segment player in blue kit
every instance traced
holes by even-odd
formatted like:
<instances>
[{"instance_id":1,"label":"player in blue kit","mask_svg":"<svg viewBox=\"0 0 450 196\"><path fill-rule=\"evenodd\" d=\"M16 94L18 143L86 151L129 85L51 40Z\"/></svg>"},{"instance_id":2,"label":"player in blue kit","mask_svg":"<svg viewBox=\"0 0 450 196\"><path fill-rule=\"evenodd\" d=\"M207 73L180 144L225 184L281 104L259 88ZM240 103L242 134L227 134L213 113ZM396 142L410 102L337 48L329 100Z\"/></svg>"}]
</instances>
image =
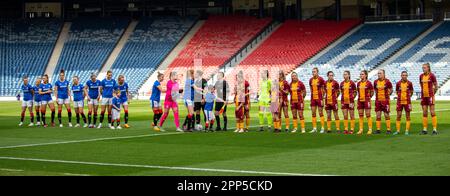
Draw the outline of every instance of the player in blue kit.
<instances>
[{"instance_id":1,"label":"player in blue kit","mask_svg":"<svg viewBox=\"0 0 450 196\"><path fill-rule=\"evenodd\" d=\"M124 127L126 128L130 128L128 121L129 116L128 109L129 100L130 96L128 83L125 82L125 77L122 75L121 74L118 78L118 82L117 89L120 90L121 93L119 97L121 100L122 105L124 110L124 123L125 121Z\"/></svg>"},{"instance_id":2,"label":"player in blue kit","mask_svg":"<svg viewBox=\"0 0 450 196\"><path fill-rule=\"evenodd\" d=\"M34 95L33 102L33 106L35 107L36 117L36 126L40 126L41 124L40 112L41 102L41 95L39 93L39 86L41 83L41 78L37 78L35 84L35 86L33 86Z\"/></svg>"},{"instance_id":3,"label":"player in blue kit","mask_svg":"<svg viewBox=\"0 0 450 196\"><path fill-rule=\"evenodd\" d=\"M63 128L62 119L62 111L63 105L65 106L68 114L69 123L69 127L73 127L71 122L72 118L72 115L70 103L70 98L68 97L71 97L70 92L69 82L65 79L65 71L61 69L59 76L59 80L55 82L55 97L57 98L58 110L58 120L61 128L62 126Z\"/></svg>"},{"instance_id":4,"label":"player in blue kit","mask_svg":"<svg viewBox=\"0 0 450 196\"><path fill-rule=\"evenodd\" d=\"M41 96L41 115L44 127L47 127L46 119L45 115L46 113L46 109L47 105L50 108L51 112L51 126L54 127L55 125L54 121L55 115L55 107L52 98L53 88L49 81L48 75L47 74L42 77L42 82L39 87L39 93Z\"/></svg>"},{"instance_id":5,"label":"player in blue kit","mask_svg":"<svg viewBox=\"0 0 450 196\"><path fill-rule=\"evenodd\" d=\"M116 81L113 79L113 75L112 71L108 71L107 74L106 78L101 82L100 91L102 96L101 111L100 119L100 123L97 128L101 128L106 110L108 110L108 125L111 126L112 108L112 104L113 94L115 89L117 85Z\"/></svg>"},{"instance_id":6,"label":"player in blue kit","mask_svg":"<svg viewBox=\"0 0 450 196\"><path fill-rule=\"evenodd\" d=\"M194 77L194 70L188 70L186 74L186 78L184 86L184 99L185 105L187 108L188 114L183 124L183 127L184 131L191 132L195 127L195 122L193 118L194 116L194 93L195 91L193 87L195 78Z\"/></svg>"},{"instance_id":7,"label":"player in blue kit","mask_svg":"<svg viewBox=\"0 0 450 196\"><path fill-rule=\"evenodd\" d=\"M74 109L76 114L76 119L77 125L76 123L75 127L80 127L80 114L82 118L84 123L84 128L88 127L87 120L86 122L86 117L84 113L84 105L85 93L83 83L82 85L79 81L79 77L78 76L74 76L73 78L72 85L72 89L74 105Z\"/></svg>"},{"instance_id":8,"label":"player in blue kit","mask_svg":"<svg viewBox=\"0 0 450 196\"><path fill-rule=\"evenodd\" d=\"M98 114L98 109L100 97L100 91L101 81L96 79L98 78L97 77L95 73L91 73L90 80L87 81L85 87L85 94L87 95L88 109L88 120L89 128L95 128L97 120ZM92 113L94 114L92 120Z\"/></svg>"},{"instance_id":9,"label":"player in blue kit","mask_svg":"<svg viewBox=\"0 0 450 196\"><path fill-rule=\"evenodd\" d=\"M26 77L25 75L23 78L23 85L21 86L21 90L23 94L22 106L21 115L21 120L19 124L19 126L23 126L26 110L28 109L30 113L30 119L31 121L29 125L28 124L29 127L34 126L34 121L33 104L33 100L34 92L33 87L29 84L27 75Z\"/></svg>"},{"instance_id":10,"label":"player in blue kit","mask_svg":"<svg viewBox=\"0 0 450 196\"><path fill-rule=\"evenodd\" d=\"M163 114L163 111L160 102L161 93L163 92L163 88L162 88L161 84L164 80L164 74L158 72L157 80L155 81L153 86L152 89L152 93L150 99L151 105L154 113L152 125L154 129L154 131L160 131L160 129L158 126L158 122L161 118Z\"/></svg>"},{"instance_id":11,"label":"player in blue kit","mask_svg":"<svg viewBox=\"0 0 450 196\"><path fill-rule=\"evenodd\" d=\"M112 120L110 124L110 129L122 129L120 125L120 112L122 103L122 99L120 98L121 94L121 91L117 89L118 90L114 91L114 96L112 99ZM118 123L117 124L117 127L114 127L114 122Z\"/></svg>"},{"instance_id":12,"label":"player in blue kit","mask_svg":"<svg viewBox=\"0 0 450 196\"><path fill-rule=\"evenodd\" d=\"M225 102L224 100L214 94L215 89L213 85L211 85L207 87L207 92L205 93L200 93L201 88L195 87L194 87L198 93L203 94L205 97L205 106L204 111L206 119L205 130L206 131L210 130L209 131L213 132L213 126L215 122L214 104L216 100L221 102Z\"/></svg>"}]
</instances>

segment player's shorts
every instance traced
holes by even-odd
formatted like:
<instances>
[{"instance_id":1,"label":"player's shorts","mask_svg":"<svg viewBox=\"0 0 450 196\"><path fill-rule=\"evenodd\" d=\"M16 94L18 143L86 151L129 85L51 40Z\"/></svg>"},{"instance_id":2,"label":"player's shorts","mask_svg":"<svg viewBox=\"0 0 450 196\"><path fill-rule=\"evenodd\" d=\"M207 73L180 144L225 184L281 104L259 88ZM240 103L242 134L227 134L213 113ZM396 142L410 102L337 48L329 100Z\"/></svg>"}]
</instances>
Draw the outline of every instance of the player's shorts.
<instances>
[{"instance_id":1,"label":"player's shorts","mask_svg":"<svg viewBox=\"0 0 450 196\"><path fill-rule=\"evenodd\" d=\"M397 111L400 112L404 110L406 112L411 112L412 110L412 105L410 104L405 104L407 105L403 104L397 104Z\"/></svg>"},{"instance_id":2,"label":"player's shorts","mask_svg":"<svg viewBox=\"0 0 450 196\"><path fill-rule=\"evenodd\" d=\"M112 105L112 99L114 98L102 98L101 102L102 100L101 105L103 106L108 105Z\"/></svg>"},{"instance_id":3,"label":"player's shorts","mask_svg":"<svg viewBox=\"0 0 450 196\"><path fill-rule=\"evenodd\" d=\"M244 118L245 112L244 114L245 110L244 112L244 107L239 108L241 109L235 111L235 116L237 120L243 120Z\"/></svg>"},{"instance_id":4,"label":"player's shorts","mask_svg":"<svg viewBox=\"0 0 450 196\"><path fill-rule=\"evenodd\" d=\"M258 105L259 103L259 107L266 107L266 108L270 107L270 100L259 100Z\"/></svg>"},{"instance_id":5,"label":"player's shorts","mask_svg":"<svg viewBox=\"0 0 450 196\"><path fill-rule=\"evenodd\" d=\"M199 111L203 109L204 108L204 104L203 104L200 102L194 102L194 111Z\"/></svg>"},{"instance_id":6,"label":"player's shorts","mask_svg":"<svg viewBox=\"0 0 450 196\"><path fill-rule=\"evenodd\" d=\"M390 113L390 105L389 101L376 101L375 104L375 111L378 112Z\"/></svg>"},{"instance_id":7,"label":"player's shorts","mask_svg":"<svg viewBox=\"0 0 450 196\"><path fill-rule=\"evenodd\" d=\"M371 101L368 101L364 102L358 101L358 110L370 110L372 108L372 104Z\"/></svg>"},{"instance_id":8,"label":"player's shorts","mask_svg":"<svg viewBox=\"0 0 450 196\"><path fill-rule=\"evenodd\" d=\"M41 102L41 106L45 106L49 104L52 104L53 102L53 100L42 100Z\"/></svg>"},{"instance_id":9,"label":"player's shorts","mask_svg":"<svg viewBox=\"0 0 450 196\"><path fill-rule=\"evenodd\" d=\"M70 104L70 99L69 98L63 99L58 98L57 100L57 104L60 105L66 104Z\"/></svg>"},{"instance_id":10,"label":"player's shorts","mask_svg":"<svg viewBox=\"0 0 450 196\"><path fill-rule=\"evenodd\" d=\"M326 104L325 109L327 111L331 111L329 110L334 111L338 111L338 104L337 103L335 104Z\"/></svg>"},{"instance_id":11,"label":"player's shorts","mask_svg":"<svg viewBox=\"0 0 450 196\"><path fill-rule=\"evenodd\" d=\"M161 105L160 101L155 101L151 100L151 107L154 108L160 108L161 106Z\"/></svg>"},{"instance_id":12,"label":"player's shorts","mask_svg":"<svg viewBox=\"0 0 450 196\"><path fill-rule=\"evenodd\" d=\"M291 110L302 110L300 111L304 110L304 104L303 102L299 102L295 103L291 102Z\"/></svg>"},{"instance_id":13,"label":"player's shorts","mask_svg":"<svg viewBox=\"0 0 450 196\"><path fill-rule=\"evenodd\" d=\"M177 102L169 101L165 101L164 106L165 109L177 109L178 107L178 106Z\"/></svg>"},{"instance_id":14,"label":"player's shorts","mask_svg":"<svg viewBox=\"0 0 450 196\"><path fill-rule=\"evenodd\" d=\"M349 103L351 104L342 104L342 105L341 109L344 110L354 110L355 108L355 104L353 103Z\"/></svg>"},{"instance_id":15,"label":"player's shorts","mask_svg":"<svg viewBox=\"0 0 450 196\"><path fill-rule=\"evenodd\" d=\"M207 121L210 121L215 120L215 115L213 111L211 110L212 111L204 110L205 116Z\"/></svg>"},{"instance_id":16,"label":"player's shorts","mask_svg":"<svg viewBox=\"0 0 450 196\"><path fill-rule=\"evenodd\" d=\"M121 103L123 107L124 106L128 106L129 105L128 102L129 101L125 101Z\"/></svg>"},{"instance_id":17,"label":"player's shorts","mask_svg":"<svg viewBox=\"0 0 450 196\"><path fill-rule=\"evenodd\" d=\"M311 100L311 107L324 107L324 104L322 100Z\"/></svg>"},{"instance_id":18,"label":"player's shorts","mask_svg":"<svg viewBox=\"0 0 450 196\"><path fill-rule=\"evenodd\" d=\"M22 101L22 107L32 107L33 105L33 101L31 100L27 101Z\"/></svg>"},{"instance_id":19,"label":"player's shorts","mask_svg":"<svg viewBox=\"0 0 450 196\"><path fill-rule=\"evenodd\" d=\"M435 104L435 97L431 97L425 98L423 96L421 103L422 106L434 106Z\"/></svg>"},{"instance_id":20,"label":"player's shorts","mask_svg":"<svg viewBox=\"0 0 450 196\"><path fill-rule=\"evenodd\" d=\"M99 103L98 99L90 99L90 101L88 101L88 105L92 105L97 106L99 105Z\"/></svg>"},{"instance_id":21,"label":"player's shorts","mask_svg":"<svg viewBox=\"0 0 450 196\"><path fill-rule=\"evenodd\" d=\"M33 105L36 106L40 107L42 105L42 101L33 101Z\"/></svg>"},{"instance_id":22,"label":"player's shorts","mask_svg":"<svg viewBox=\"0 0 450 196\"><path fill-rule=\"evenodd\" d=\"M186 107L193 107L194 106L194 102L191 100L187 99L186 98L184 102Z\"/></svg>"},{"instance_id":23,"label":"player's shorts","mask_svg":"<svg viewBox=\"0 0 450 196\"><path fill-rule=\"evenodd\" d=\"M112 120L120 120L120 111L115 109L113 109L112 112Z\"/></svg>"},{"instance_id":24,"label":"player's shorts","mask_svg":"<svg viewBox=\"0 0 450 196\"><path fill-rule=\"evenodd\" d=\"M84 101L83 100L81 101L74 101L74 108L84 108Z\"/></svg>"},{"instance_id":25,"label":"player's shorts","mask_svg":"<svg viewBox=\"0 0 450 196\"><path fill-rule=\"evenodd\" d=\"M216 102L215 106L215 110L216 112L220 112L222 109L222 108L224 109L224 113L226 113L227 109L227 105L223 102Z\"/></svg>"}]
</instances>

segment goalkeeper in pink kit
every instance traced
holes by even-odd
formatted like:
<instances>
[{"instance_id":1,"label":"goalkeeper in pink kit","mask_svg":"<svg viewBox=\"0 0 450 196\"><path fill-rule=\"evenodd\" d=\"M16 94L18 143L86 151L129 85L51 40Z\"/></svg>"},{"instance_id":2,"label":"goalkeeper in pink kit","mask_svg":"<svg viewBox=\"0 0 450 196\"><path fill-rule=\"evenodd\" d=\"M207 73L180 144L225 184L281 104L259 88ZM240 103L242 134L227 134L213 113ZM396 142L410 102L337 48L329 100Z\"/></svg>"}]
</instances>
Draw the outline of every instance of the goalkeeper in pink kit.
<instances>
[{"instance_id":1,"label":"goalkeeper in pink kit","mask_svg":"<svg viewBox=\"0 0 450 196\"><path fill-rule=\"evenodd\" d=\"M176 72L172 72L170 75L170 79L167 83L167 89L166 93L164 106L165 110L159 125L159 127L162 127L171 109L174 113L174 119L176 127L177 132L183 132L182 128L181 130L180 128L179 115L177 99L180 97L180 94L182 90L179 89L179 85L177 82L177 77L178 77Z\"/></svg>"}]
</instances>

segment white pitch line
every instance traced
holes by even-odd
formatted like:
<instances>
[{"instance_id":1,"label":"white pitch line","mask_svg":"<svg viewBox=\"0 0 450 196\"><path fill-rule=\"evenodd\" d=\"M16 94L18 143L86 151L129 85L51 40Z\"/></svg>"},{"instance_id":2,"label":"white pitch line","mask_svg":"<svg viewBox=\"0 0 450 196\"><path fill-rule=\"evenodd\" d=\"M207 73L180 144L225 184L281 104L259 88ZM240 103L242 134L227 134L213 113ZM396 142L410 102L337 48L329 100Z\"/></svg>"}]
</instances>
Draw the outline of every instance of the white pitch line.
<instances>
[{"instance_id":1,"label":"white pitch line","mask_svg":"<svg viewBox=\"0 0 450 196\"><path fill-rule=\"evenodd\" d=\"M0 171L13 172L23 172L24 170L13 169L1 168L0 167Z\"/></svg>"},{"instance_id":2,"label":"white pitch line","mask_svg":"<svg viewBox=\"0 0 450 196\"><path fill-rule=\"evenodd\" d=\"M58 163L69 164L90 165L101 166L126 167L135 168L163 169L170 170L177 170L196 171L207 172L230 173L250 174L263 175L287 176L330 176L332 175L312 174L292 173L280 172L258 171L243 170L221 169L204 168L184 167L159 166L151 165L138 165L130 164L108 163L92 162L76 161L58 160L44 159L30 158L8 157L0 157L0 159L7 160L33 161L36 162Z\"/></svg>"},{"instance_id":3,"label":"white pitch line","mask_svg":"<svg viewBox=\"0 0 450 196\"><path fill-rule=\"evenodd\" d=\"M151 134L144 135L128 136L119 137L99 138L93 139L79 140L67 141L55 142L43 143L29 144L10 146L6 146L0 147L0 149L12 149L16 148L33 147L40 146L55 145L64 144L83 143L87 142L104 141L116 140L125 139L129 139L138 138L151 137L168 135L181 134L183 133L179 132L173 132L175 133L171 133Z\"/></svg>"}]
</instances>

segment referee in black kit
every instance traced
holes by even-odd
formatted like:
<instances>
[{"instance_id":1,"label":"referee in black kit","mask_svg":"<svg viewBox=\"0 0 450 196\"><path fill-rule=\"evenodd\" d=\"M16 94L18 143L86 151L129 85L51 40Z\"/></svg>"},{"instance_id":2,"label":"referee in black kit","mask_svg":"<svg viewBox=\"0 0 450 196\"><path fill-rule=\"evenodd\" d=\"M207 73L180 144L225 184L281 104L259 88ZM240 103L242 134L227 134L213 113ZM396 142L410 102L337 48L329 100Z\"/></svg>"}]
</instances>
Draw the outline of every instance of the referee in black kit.
<instances>
[{"instance_id":1,"label":"referee in black kit","mask_svg":"<svg viewBox=\"0 0 450 196\"><path fill-rule=\"evenodd\" d=\"M215 83L214 87L216 91L217 97L218 97L224 100L226 102L223 102L216 100L215 109L215 116L217 124L216 131L220 131L222 130L221 126L220 115L222 109L223 109L222 114L224 122L224 124L223 131L227 131L227 127L228 121L226 111L227 113L227 103L226 103L230 90L228 83L224 79L224 72L219 72L217 77L218 81Z\"/></svg>"},{"instance_id":2,"label":"referee in black kit","mask_svg":"<svg viewBox=\"0 0 450 196\"><path fill-rule=\"evenodd\" d=\"M206 117L205 113L204 112L204 108L205 102L203 92L194 91L194 110L196 114L196 127L197 131L201 131L198 128L201 123L201 113L203 113L204 115L205 121L206 123ZM203 71L199 70L197 70L195 75L195 79L194 84L197 88L200 88L204 90L207 86L207 80L203 78Z\"/></svg>"}]
</instances>

